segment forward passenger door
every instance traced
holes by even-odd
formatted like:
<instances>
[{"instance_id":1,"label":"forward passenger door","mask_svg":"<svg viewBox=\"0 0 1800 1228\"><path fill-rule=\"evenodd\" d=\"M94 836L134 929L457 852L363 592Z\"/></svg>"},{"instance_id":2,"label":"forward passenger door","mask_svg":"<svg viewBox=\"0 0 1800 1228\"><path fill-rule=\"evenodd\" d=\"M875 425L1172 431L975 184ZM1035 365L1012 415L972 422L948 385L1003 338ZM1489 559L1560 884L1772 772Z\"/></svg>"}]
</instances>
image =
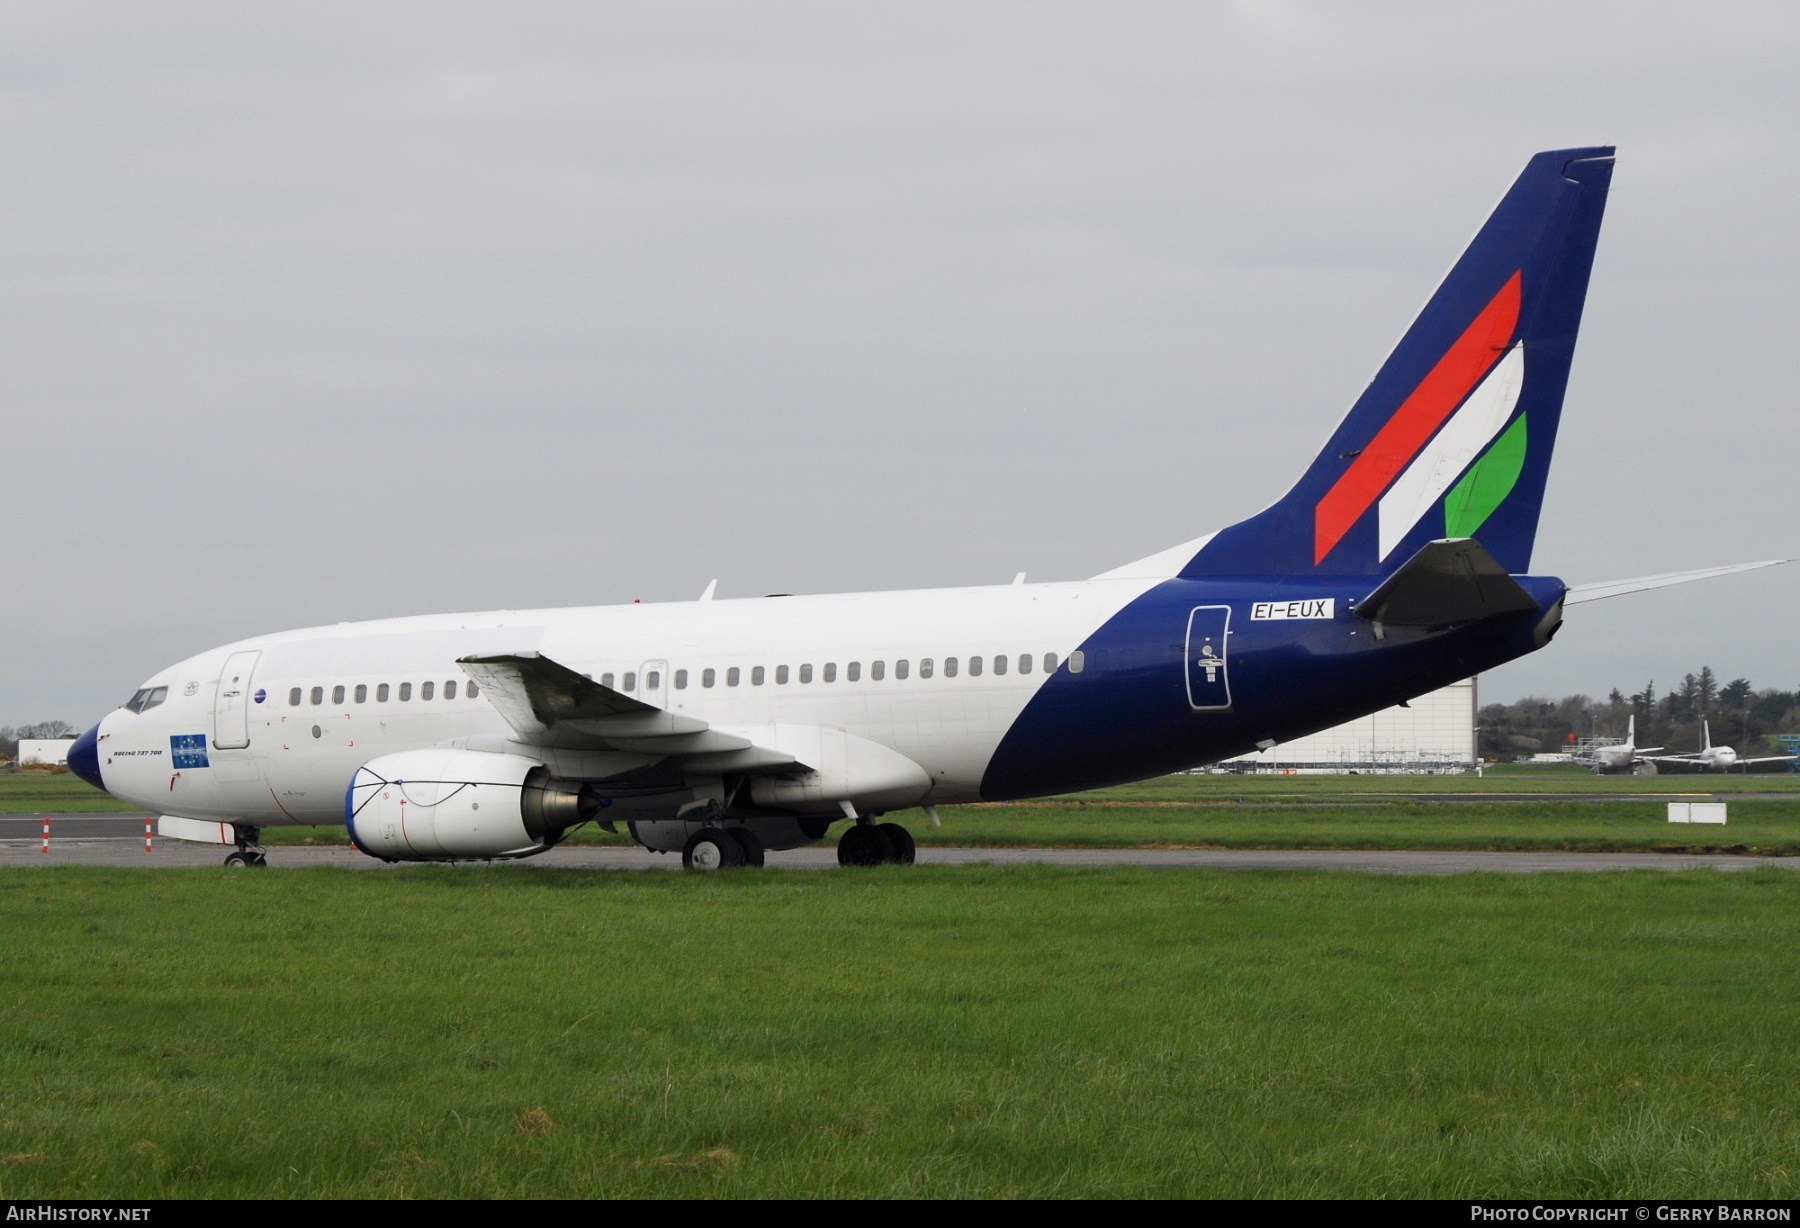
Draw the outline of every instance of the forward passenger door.
<instances>
[{"instance_id":1,"label":"forward passenger door","mask_svg":"<svg viewBox=\"0 0 1800 1228\"><path fill-rule=\"evenodd\" d=\"M247 747L250 742L248 727L252 674L261 654L259 649L233 653L226 661L219 678L215 697L213 743L214 749L239 749Z\"/></svg>"}]
</instances>

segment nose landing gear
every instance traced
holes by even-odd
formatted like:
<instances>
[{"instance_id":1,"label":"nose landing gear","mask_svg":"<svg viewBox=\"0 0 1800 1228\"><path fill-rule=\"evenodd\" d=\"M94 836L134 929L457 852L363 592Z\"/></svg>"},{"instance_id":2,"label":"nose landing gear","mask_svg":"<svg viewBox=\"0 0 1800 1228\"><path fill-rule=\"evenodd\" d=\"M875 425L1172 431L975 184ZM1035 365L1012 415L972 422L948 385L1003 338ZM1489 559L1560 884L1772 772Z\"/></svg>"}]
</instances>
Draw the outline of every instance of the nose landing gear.
<instances>
[{"instance_id":1,"label":"nose landing gear","mask_svg":"<svg viewBox=\"0 0 1800 1228\"><path fill-rule=\"evenodd\" d=\"M223 864L229 868L265 868L267 864L265 852L257 843L261 829L235 824L236 850L225 857Z\"/></svg>"}]
</instances>

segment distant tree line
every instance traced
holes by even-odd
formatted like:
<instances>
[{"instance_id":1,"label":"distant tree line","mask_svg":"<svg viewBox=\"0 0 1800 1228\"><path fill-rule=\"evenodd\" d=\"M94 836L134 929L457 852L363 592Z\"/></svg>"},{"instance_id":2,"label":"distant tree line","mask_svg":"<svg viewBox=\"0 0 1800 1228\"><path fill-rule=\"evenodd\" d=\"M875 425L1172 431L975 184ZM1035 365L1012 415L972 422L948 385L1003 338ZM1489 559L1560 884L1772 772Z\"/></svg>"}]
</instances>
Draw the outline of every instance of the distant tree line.
<instances>
[{"instance_id":1,"label":"distant tree line","mask_svg":"<svg viewBox=\"0 0 1800 1228\"><path fill-rule=\"evenodd\" d=\"M76 727L64 721L53 720L20 726L0 726L0 755L9 761L17 758L19 740L24 739L51 739L73 737L79 733Z\"/></svg>"},{"instance_id":2,"label":"distant tree line","mask_svg":"<svg viewBox=\"0 0 1800 1228\"><path fill-rule=\"evenodd\" d=\"M1745 677L1720 685L1712 669L1703 666L1699 672L1686 674L1677 687L1659 695L1654 680L1632 695L1614 688L1603 702L1578 693L1558 700L1530 696L1508 704L1485 704L1479 711L1479 753L1485 758L1508 760L1565 749L1577 737L1624 738L1630 717L1635 716L1638 746L1663 746L1672 752L1695 750L1701 745L1701 721L1709 721L1714 745L1731 745L1743 755L1781 753L1775 734L1800 733L1800 691L1757 688Z\"/></svg>"}]
</instances>

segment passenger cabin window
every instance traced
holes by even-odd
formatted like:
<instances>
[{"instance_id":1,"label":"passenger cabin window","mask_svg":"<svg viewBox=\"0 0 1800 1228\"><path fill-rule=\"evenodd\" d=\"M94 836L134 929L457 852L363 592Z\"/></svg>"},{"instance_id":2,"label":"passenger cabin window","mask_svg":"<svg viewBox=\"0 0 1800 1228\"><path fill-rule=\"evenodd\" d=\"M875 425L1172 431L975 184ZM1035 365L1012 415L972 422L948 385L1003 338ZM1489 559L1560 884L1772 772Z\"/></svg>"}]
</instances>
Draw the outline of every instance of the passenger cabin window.
<instances>
[{"instance_id":1,"label":"passenger cabin window","mask_svg":"<svg viewBox=\"0 0 1800 1228\"><path fill-rule=\"evenodd\" d=\"M896 660L895 667L895 675L896 679L903 680L908 678L909 674L909 662L905 659Z\"/></svg>"},{"instance_id":2,"label":"passenger cabin window","mask_svg":"<svg viewBox=\"0 0 1800 1228\"><path fill-rule=\"evenodd\" d=\"M390 695L390 688L389 684L384 683L377 686L376 694L377 702L387 702Z\"/></svg>"},{"instance_id":3,"label":"passenger cabin window","mask_svg":"<svg viewBox=\"0 0 1800 1228\"><path fill-rule=\"evenodd\" d=\"M470 699L478 697L479 693L479 688L477 683L472 680L467 684L466 697Z\"/></svg>"},{"instance_id":4,"label":"passenger cabin window","mask_svg":"<svg viewBox=\"0 0 1800 1228\"><path fill-rule=\"evenodd\" d=\"M752 685L757 686L764 685L765 677L765 667L759 665L752 668L751 679Z\"/></svg>"},{"instance_id":5,"label":"passenger cabin window","mask_svg":"<svg viewBox=\"0 0 1800 1228\"><path fill-rule=\"evenodd\" d=\"M302 688L298 687L290 688L289 697L289 702L290 706L299 706L302 701Z\"/></svg>"},{"instance_id":6,"label":"passenger cabin window","mask_svg":"<svg viewBox=\"0 0 1800 1228\"><path fill-rule=\"evenodd\" d=\"M398 692L398 697L399 701L406 702L411 700L412 696L412 684L409 682L404 682L399 685Z\"/></svg>"},{"instance_id":7,"label":"passenger cabin window","mask_svg":"<svg viewBox=\"0 0 1800 1228\"><path fill-rule=\"evenodd\" d=\"M427 681L421 684L420 691L420 697L421 701L431 701L434 697L435 684L431 681Z\"/></svg>"},{"instance_id":8,"label":"passenger cabin window","mask_svg":"<svg viewBox=\"0 0 1800 1228\"><path fill-rule=\"evenodd\" d=\"M1068 662L1069 673L1077 674L1082 673L1085 668L1085 653L1081 650L1076 650L1070 654Z\"/></svg>"},{"instance_id":9,"label":"passenger cabin window","mask_svg":"<svg viewBox=\"0 0 1800 1228\"><path fill-rule=\"evenodd\" d=\"M652 671L646 672L645 681L646 690L656 690L661 687L662 681L660 671Z\"/></svg>"},{"instance_id":10,"label":"passenger cabin window","mask_svg":"<svg viewBox=\"0 0 1800 1228\"><path fill-rule=\"evenodd\" d=\"M826 683L836 682L837 672L837 668L836 663L827 663L824 667L823 676Z\"/></svg>"},{"instance_id":11,"label":"passenger cabin window","mask_svg":"<svg viewBox=\"0 0 1800 1228\"><path fill-rule=\"evenodd\" d=\"M610 689L614 687L615 683L615 674L608 672L602 673L599 680L601 685Z\"/></svg>"},{"instance_id":12,"label":"passenger cabin window","mask_svg":"<svg viewBox=\"0 0 1800 1228\"><path fill-rule=\"evenodd\" d=\"M775 680L778 685L788 684L789 678L789 667L785 664L777 667L776 670Z\"/></svg>"},{"instance_id":13,"label":"passenger cabin window","mask_svg":"<svg viewBox=\"0 0 1800 1228\"><path fill-rule=\"evenodd\" d=\"M846 667L846 681L852 682L859 681L861 674L861 666L860 662L850 662Z\"/></svg>"},{"instance_id":14,"label":"passenger cabin window","mask_svg":"<svg viewBox=\"0 0 1800 1228\"><path fill-rule=\"evenodd\" d=\"M457 696L458 684L456 680L451 680L444 683L443 696L446 700L454 700Z\"/></svg>"},{"instance_id":15,"label":"passenger cabin window","mask_svg":"<svg viewBox=\"0 0 1800 1228\"><path fill-rule=\"evenodd\" d=\"M368 688L366 684L359 684L354 688L353 699L356 704L362 704L366 702L368 697Z\"/></svg>"},{"instance_id":16,"label":"passenger cabin window","mask_svg":"<svg viewBox=\"0 0 1800 1228\"><path fill-rule=\"evenodd\" d=\"M800 665L798 672L798 679L800 683L805 684L813 682L813 666L809 663ZM778 681L786 681L784 680L778 672Z\"/></svg>"},{"instance_id":17,"label":"passenger cabin window","mask_svg":"<svg viewBox=\"0 0 1800 1228\"><path fill-rule=\"evenodd\" d=\"M726 680L728 686L735 687L740 685L740 667L730 667L727 671Z\"/></svg>"},{"instance_id":18,"label":"passenger cabin window","mask_svg":"<svg viewBox=\"0 0 1800 1228\"><path fill-rule=\"evenodd\" d=\"M346 687L342 685L338 685L333 687L332 698L333 705L341 705L345 702L346 692Z\"/></svg>"},{"instance_id":19,"label":"passenger cabin window","mask_svg":"<svg viewBox=\"0 0 1800 1228\"><path fill-rule=\"evenodd\" d=\"M622 689L628 692L636 690L637 677L635 672L627 672L623 674Z\"/></svg>"},{"instance_id":20,"label":"passenger cabin window","mask_svg":"<svg viewBox=\"0 0 1800 1228\"><path fill-rule=\"evenodd\" d=\"M1018 665L1018 672L1021 674L1030 674L1032 671L1033 659L1031 654L1020 654Z\"/></svg>"},{"instance_id":21,"label":"passenger cabin window","mask_svg":"<svg viewBox=\"0 0 1800 1228\"><path fill-rule=\"evenodd\" d=\"M969 658L968 667L968 672L970 676L980 676L983 671L983 659L979 656L973 656Z\"/></svg>"},{"instance_id":22,"label":"passenger cabin window","mask_svg":"<svg viewBox=\"0 0 1800 1228\"><path fill-rule=\"evenodd\" d=\"M885 675L885 662L878 660L871 663L870 668L870 677L872 681L879 681L883 679Z\"/></svg>"},{"instance_id":23,"label":"passenger cabin window","mask_svg":"<svg viewBox=\"0 0 1800 1228\"><path fill-rule=\"evenodd\" d=\"M923 658L919 664L919 676L924 679L928 679L932 677L934 672L933 660L929 658Z\"/></svg>"},{"instance_id":24,"label":"passenger cabin window","mask_svg":"<svg viewBox=\"0 0 1800 1228\"><path fill-rule=\"evenodd\" d=\"M686 689L688 685L688 671L685 669L679 669L674 672L673 679L675 689Z\"/></svg>"},{"instance_id":25,"label":"passenger cabin window","mask_svg":"<svg viewBox=\"0 0 1800 1228\"><path fill-rule=\"evenodd\" d=\"M716 670L712 668L707 668L702 671L702 686L705 688L711 688L715 686L716 682Z\"/></svg>"},{"instance_id":26,"label":"passenger cabin window","mask_svg":"<svg viewBox=\"0 0 1800 1228\"><path fill-rule=\"evenodd\" d=\"M945 658L943 665L943 672L945 677L952 678L957 676L959 663L957 658Z\"/></svg>"},{"instance_id":27,"label":"passenger cabin window","mask_svg":"<svg viewBox=\"0 0 1800 1228\"><path fill-rule=\"evenodd\" d=\"M323 687L319 686L314 686L310 692L310 703L315 706L323 704L324 691Z\"/></svg>"},{"instance_id":28,"label":"passenger cabin window","mask_svg":"<svg viewBox=\"0 0 1800 1228\"><path fill-rule=\"evenodd\" d=\"M1044 654L1044 659L1043 668L1045 673L1054 673L1057 667L1058 661L1057 654L1052 652Z\"/></svg>"},{"instance_id":29,"label":"passenger cabin window","mask_svg":"<svg viewBox=\"0 0 1800 1228\"><path fill-rule=\"evenodd\" d=\"M996 655L993 662L993 673L997 676L1004 676L1007 672L1008 658L1004 655Z\"/></svg>"}]
</instances>

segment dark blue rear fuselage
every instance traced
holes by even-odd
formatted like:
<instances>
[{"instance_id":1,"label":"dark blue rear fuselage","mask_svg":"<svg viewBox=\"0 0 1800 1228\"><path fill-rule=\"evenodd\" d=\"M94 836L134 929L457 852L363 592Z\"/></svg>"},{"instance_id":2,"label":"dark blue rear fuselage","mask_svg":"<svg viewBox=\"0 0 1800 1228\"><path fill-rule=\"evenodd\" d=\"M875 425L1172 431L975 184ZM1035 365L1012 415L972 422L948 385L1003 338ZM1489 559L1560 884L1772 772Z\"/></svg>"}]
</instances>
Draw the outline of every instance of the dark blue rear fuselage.
<instances>
[{"instance_id":1,"label":"dark blue rear fuselage","mask_svg":"<svg viewBox=\"0 0 1800 1228\"><path fill-rule=\"evenodd\" d=\"M1443 628L1377 628L1354 613L1353 605L1370 591L1370 582L1317 578L1215 578L1165 581L1125 608L1082 645L1082 672L1060 669L1047 681L1008 731L982 780L982 796L999 800L1102 787L1197 766L1310 734L1434 690L1543 647L1555 630L1565 585L1552 577L1519 577L1538 609ZM1216 709L1196 698L1196 649L1189 643L1196 610L1230 609L1223 670L1229 680L1230 706ZM1324 600L1334 605L1331 618L1254 618L1258 605Z\"/></svg>"}]
</instances>

